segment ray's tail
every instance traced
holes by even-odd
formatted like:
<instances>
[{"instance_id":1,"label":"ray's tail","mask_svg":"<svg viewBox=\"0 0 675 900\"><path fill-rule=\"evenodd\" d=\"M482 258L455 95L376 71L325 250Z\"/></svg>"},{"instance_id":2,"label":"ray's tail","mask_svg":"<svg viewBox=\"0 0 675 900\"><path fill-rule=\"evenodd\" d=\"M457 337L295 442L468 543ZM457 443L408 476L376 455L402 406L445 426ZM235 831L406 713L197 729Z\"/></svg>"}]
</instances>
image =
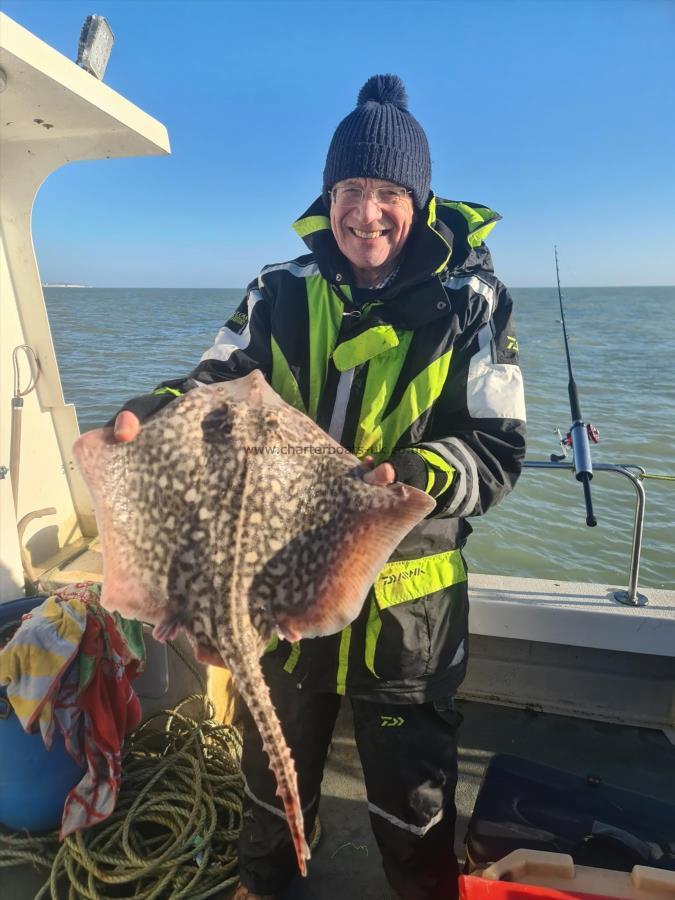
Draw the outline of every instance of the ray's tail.
<instances>
[{"instance_id":1,"label":"ray's tail","mask_svg":"<svg viewBox=\"0 0 675 900\"><path fill-rule=\"evenodd\" d=\"M310 859L310 851L305 839L303 815L298 791L295 765L284 737L257 657L246 655L246 662L239 651L229 646L226 661L234 676L236 685L257 726L277 784L277 794L282 802L295 849L299 868L304 877L307 873L306 860ZM256 659L256 665L252 666L252 658Z\"/></svg>"},{"instance_id":2,"label":"ray's tail","mask_svg":"<svg viewBox=\"0 0 675 900\"><path fill-rule=\"evenodd\" d=\"M234 556L229 599L230 621L226 631L220 633L220 651L227 666L231 669L237 687L257 726L277 784L277 794L282 802L296 853L299 869L304 877L307 873L306 860L310 858L310 851L305 839L303 817L298 790L296 769L271 700L269 689L264 679L260 659L265 643L251 621L248 601L253 572L247 570L247 562L242 553L245 524L245 511L259 486L251 465L251 460L246 456L242 482L242 491L234 534ZM248 404L261 404L265 382L260 372L254 372L248 377L251 381Z\"/></svg>"}]
</instances>

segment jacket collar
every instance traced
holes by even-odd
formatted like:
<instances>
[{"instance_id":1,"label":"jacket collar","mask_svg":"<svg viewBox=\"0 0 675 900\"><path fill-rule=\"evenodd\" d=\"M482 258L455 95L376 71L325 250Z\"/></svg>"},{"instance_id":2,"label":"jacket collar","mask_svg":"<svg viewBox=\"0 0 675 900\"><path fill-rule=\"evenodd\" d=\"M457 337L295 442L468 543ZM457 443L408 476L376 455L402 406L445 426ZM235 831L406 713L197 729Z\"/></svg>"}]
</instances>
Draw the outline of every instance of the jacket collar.
<instances>
[{"instance_id":1,"label":"jacket collar","mask_svg":"<svg viewBox=\"0 0 675 900\"><path fill-rule=\"evenodd\" d=\"M440 279L448 272L458 275L472 268L472 258L481 250L483 240L501 217L489 208L477 204L444 200L431 193L427 203L414 224L404 249L397 278L379 294L378 300L386 302L386 321L404 328L417 327L447 315L450 306ZM323 198L319 197L292 226L313 253L322 276L338 289L351 283L350 263L341 252L333 235ZM489 255L486 251L485 257L490 268Z\"/></svg>"}]
</instances>

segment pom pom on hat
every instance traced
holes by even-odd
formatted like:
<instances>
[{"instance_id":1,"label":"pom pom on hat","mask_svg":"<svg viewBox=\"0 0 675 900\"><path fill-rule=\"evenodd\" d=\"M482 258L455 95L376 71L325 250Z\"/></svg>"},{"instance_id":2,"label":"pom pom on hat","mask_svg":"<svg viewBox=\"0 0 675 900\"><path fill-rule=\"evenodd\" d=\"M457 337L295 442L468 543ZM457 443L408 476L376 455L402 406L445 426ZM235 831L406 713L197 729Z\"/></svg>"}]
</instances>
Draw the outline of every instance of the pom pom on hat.
<instances>
[{"instance_id":1,"label":"pom pom on hat","mask_svg":"<svg viewBox=\"0 0 675 900\"><path fill-rule=\"evenodd\" d=\"M408 110L408 97L403 83L397 75L386 74L388 75L375 75L368 79L359 92L356 106L362 106L371 100L380 103L392 103L403 109Z\"/></svg>"},{"instance_id":2,"label":"pom pom on hat","mask_svg":"<svg viewBox=\"0 0 675 900\"><path fill-rule=\"evenodd\" d=\"M426 204L430 190L431 162L427 139L421 126L408 110L408 100L402 80L396 74L372 75L358 93L357 106L337 127L329 148L323 175L323 198L327 209L330 205L330 190L337 182L349 178L375 178L392 182L411 190L416 207L421 210Z\"/></svg>"}]
</instances>

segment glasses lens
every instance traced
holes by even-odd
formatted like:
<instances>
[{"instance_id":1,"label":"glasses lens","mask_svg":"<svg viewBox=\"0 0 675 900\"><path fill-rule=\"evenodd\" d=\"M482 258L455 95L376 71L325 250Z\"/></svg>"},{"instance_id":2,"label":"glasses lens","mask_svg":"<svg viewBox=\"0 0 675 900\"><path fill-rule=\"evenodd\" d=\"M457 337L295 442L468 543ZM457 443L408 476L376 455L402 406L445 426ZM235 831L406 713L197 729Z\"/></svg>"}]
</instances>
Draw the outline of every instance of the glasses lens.
<instances>
[{"instance_id":1,"label":"glasses lens","mask_svg":"<svg viewBox=\"0 0 675 900\"><path fill-rule=\"evenodd\" d=\"M376 189L374 192L376 200L380 205L393 205L401 201L406 194L405 189L401 188L384 187Z\"/></svg>"},{"instance_id":2,"label":"glasses lens","mask_svg":"<svg viewBox=\"0 0 675 900\"><path fill-rule=\"evenodd\" d=\"M364 193L362 188L358 187L350 187L346 186L333 189L333 197L335 204L346 206L355 206L360 204L363 198Z\"/></svg>"},{"instance_id":3,"label":"glasses lens","mask_svg":"<svg viewBox=\"0 0 675 900\"><path fill-rule=\"evenodd\" d=\"M367 191L360 187L356 186L342 186L333 189L332 194L333 202L341 206L358 206L363 200L366 193L373 196L376 203L381 206L394 205L400 202L408 193L406 189L398 187L382 187Z\"/></svg>"}]
</instances>

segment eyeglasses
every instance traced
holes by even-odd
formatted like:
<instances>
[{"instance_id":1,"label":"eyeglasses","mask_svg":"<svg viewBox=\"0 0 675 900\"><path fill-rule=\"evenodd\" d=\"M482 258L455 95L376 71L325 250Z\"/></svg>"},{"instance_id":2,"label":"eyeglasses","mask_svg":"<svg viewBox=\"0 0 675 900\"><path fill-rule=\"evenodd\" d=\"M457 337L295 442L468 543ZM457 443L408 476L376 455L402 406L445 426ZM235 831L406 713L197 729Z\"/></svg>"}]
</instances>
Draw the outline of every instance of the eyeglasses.
<instances>
[{"instance_id":1,"label":"eyeglasses","mask_svg":"<svg viewBox=\"0 0 675 900\"><path fill-rule=\"evenodd\" d=\"M359 206L367 195L372 195L374 202L379 206L392 206L402 203L407 195L413 192L402 187L389 186L370 189L365 189L359 186L348 185L333 188L330 192L331 199L337 206L348 207Z\"/></svg>"}]
</instances>

